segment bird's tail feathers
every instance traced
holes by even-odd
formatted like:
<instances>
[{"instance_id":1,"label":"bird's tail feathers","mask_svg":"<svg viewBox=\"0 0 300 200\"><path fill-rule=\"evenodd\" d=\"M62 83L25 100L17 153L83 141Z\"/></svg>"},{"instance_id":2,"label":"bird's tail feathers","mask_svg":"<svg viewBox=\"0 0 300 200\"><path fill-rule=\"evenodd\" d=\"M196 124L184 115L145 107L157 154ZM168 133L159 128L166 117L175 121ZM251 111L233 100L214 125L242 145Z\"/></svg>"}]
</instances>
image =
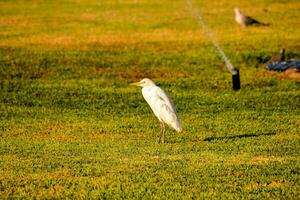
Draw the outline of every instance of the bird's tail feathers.
<instances>
[{"instance_id":1,"label":"bird's tail feathers","mask_svg":"<svg viewBox=\"0 0 300 200\"><path fill-rule=\"evenodd\" d=\"M182 127L180 127L178 128L174 129L178 132L182 132Z\"/></svg>"},{"instance_id":2,"label":"bird's tail feathers","mask_svg":"<svg viewBox=\"0 0 300 200\"><path fill-rule=\"evenodd\" d=\"M182 126L179 120L175 120L177 121L171 126L178 132L181 132L182 130Z\"/></svg>"},{"instance_id":3,"label":"bird's tail feathers","mask_svg":"<svg viewBox=\"0 0 300 200\"><path fill-rule=\"evenodd\" d=\"M258 22L256 23L255 24L255 25L262 26L270 26L270 23Z\"/></svg>"},{"instance_id":4,"label":"bird's tail feathers","mask_svg":"<svg viewBox=\"0 0 300 200\"><path fill-rule=\"evenodd\" d=\"M270 26L270 23L262 23L261 21L260 25L265 26Z\"/></svg>"}]
</instances>

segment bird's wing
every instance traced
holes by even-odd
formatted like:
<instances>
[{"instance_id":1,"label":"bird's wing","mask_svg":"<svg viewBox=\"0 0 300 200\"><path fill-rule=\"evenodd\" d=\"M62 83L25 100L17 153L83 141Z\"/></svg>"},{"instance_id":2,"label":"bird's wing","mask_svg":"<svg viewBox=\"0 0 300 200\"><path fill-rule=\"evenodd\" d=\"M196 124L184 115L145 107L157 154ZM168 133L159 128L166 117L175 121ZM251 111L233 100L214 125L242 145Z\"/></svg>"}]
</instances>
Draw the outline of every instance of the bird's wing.
<instances>
[{"instance_id":1,"label":"bird's wing","mask_svg":"<svg viewBox=\"0 0 300 200\"><path fill-rule=\"evenodd\" d=\"M260 22L253 18L249 16L245 16L245 23L249 25L250 24L260 24Z\"/></svg>"},{"instance_id":2,"label":"bird's wing","mask_svg":"<svg viewBox=\"0 0 300 200\"><path fill-rule=\"evenodd\" d=\"M181 130L181 126L177 112L175 106L171 100L168 96L161 88L157 87L157 89L155 93L155 99L157 99L157 101L155 103L155 109L159 111L159 115L162 120L174 128L178 131L179 131Z\"/></svg>"},{"instance_id":3,"label":"bird's wing","mask_svg":"<svg viewBox=\"0 0 300 200\"><path fill-rule=\"evenodd\" d=\"M169 107L172 112L176 112L175 109L175 107L173 103L168 96L162 89L158 87L156 91L156 98L160 100L164 104L168 107Z\"/></svg>"}]
</instances>

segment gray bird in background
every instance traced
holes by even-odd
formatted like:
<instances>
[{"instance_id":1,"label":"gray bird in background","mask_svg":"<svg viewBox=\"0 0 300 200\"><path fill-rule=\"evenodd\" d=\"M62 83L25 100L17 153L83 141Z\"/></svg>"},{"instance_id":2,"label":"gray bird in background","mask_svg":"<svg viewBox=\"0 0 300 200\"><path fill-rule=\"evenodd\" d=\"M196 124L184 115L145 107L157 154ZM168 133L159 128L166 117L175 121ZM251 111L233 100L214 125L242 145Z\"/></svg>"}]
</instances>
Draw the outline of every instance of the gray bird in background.
<instances>
[{"instance_id":1,"label":"gray bird in background","mask_svg":"<svg viewBox=\"0 0 300 200\"><path fill-rule=\"evenodd\" d=\"M273 62L271 63L276 62L281 62L285 61L285 50L286 49L282 48L279 53L279 54L272 56L269 62Z\"/></svg>"},{"instance_id":2,"label":"gray bird in background","mask_svg":"<svg viewBox=\"0 0 300 200\"><path fill-rule=\"evenodd\" d=\"M235 14L235 19L237 23L241 25L247 27L245 26L256 25L262 25L266 26L270 24L268 24L260 22L253 18L249 16L244 15L240 10L239 8L235 8L234 10Z\"/></svg>"}]
</instances>

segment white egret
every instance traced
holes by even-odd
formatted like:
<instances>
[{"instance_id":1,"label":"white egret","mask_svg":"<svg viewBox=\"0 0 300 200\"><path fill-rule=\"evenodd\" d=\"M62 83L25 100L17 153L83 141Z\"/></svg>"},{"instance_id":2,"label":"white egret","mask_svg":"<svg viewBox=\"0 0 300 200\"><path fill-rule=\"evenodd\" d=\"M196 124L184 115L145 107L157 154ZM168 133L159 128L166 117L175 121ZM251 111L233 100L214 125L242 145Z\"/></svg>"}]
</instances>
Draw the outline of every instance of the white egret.
<instances>
[{"instance_id":1,"label":"white egret","mask_svg":"<svg viewBox=\"0 0 300 200\"><path fill-rule=\"evenodd\" d=\"M157 142L164 142L165 130L165 123L172 127L173 128L178 132L182 131L182 127L177 113L174 105L167 95L160 87L156 86L154 82L147 78L145 78L138 82L132 83L131 84L131 85L140 86L142 87L142 94L144 98L151 108L157 118L159 119L161 128L159 138L158 136Z\"/></svg>"}]
</instances>

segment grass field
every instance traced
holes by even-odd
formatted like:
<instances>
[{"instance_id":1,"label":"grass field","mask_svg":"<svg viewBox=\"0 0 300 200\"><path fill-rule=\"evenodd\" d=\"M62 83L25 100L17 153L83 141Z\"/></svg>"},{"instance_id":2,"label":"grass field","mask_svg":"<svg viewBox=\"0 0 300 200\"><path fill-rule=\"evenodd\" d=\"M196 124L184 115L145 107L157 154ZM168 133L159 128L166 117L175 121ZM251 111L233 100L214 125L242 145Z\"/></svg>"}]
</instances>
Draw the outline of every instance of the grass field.
<instances>
[{"instance_id":1,"label":"grass field","mask_svg":"<svg viewBox=\"0 0 300 200\"><path fill-rule=\"evenodd\" d=\"M300 59L299 27L300 9L300 0L252 0L244 1L210 0L196 1L196 5L234 66L240 69L242 90L235 92L231 89L231 77L224 64L190 12L185 0L176 1L168 0L78 0L44 1L0 0L0 8L0 195L0 199L85 199L89 198L100 199L299 199L300 195L300 85L297 81L283 79L279 76L266 73L263 63L285 46L289 59ZM159 123L142 97L140 88L129 86L130 82L137 81L145 77L151 78L169 94L175 103L183 125L183 133L178 133L167 127L165 144L155 143L159 130ZM250 15L272 25L265 27L240 27L234 22L233 9L237 6Z\"/></svg>"}]
</instances>

